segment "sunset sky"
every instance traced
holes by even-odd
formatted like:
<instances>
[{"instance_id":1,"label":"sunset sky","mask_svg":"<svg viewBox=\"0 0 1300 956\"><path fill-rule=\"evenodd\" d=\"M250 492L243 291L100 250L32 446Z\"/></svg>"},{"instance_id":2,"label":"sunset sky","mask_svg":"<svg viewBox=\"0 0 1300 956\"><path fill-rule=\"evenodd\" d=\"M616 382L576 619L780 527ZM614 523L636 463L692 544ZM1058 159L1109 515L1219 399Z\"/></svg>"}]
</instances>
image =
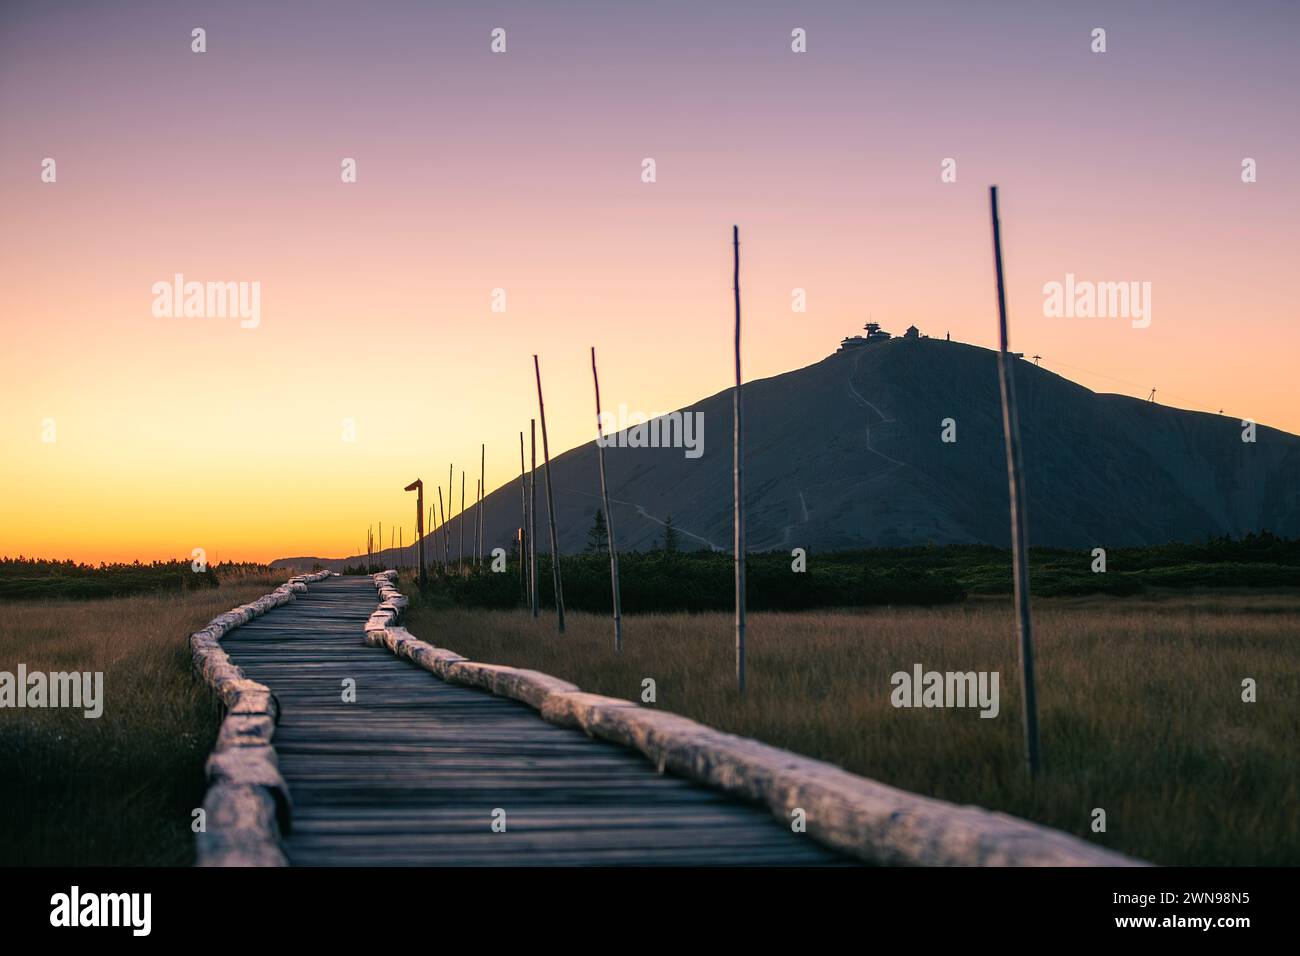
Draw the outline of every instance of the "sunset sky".
<instances>
[{"instance_id":1,"label":"sunset sky","mask_svg":"<svg viewBox=\"0 0 1300 956\"><path fill-rule=\"evenodd\" d=\"M595 437L588 347L598 348L604 405L663 413L729 386L731 374L731 224L741 226L746 378L767 377L820 360L867 320L993 347L997 330L986 187L1000 185L1012 345L1083 385L1236 416L1300 433L1295 282L1300 218L1300 7L1292 3L906 3L893 13L860 3L428 3L5 3L0 10L0 272L3 345L0 349L0 553L107 561L188 556L196 546L223 560L356 553L370 524L414 526L409 481L445 482L449 460L477 475L479 442L486 442L489 489L518 475L518 432L536 412L531 354L541 355L553 455ZM1043 317L1043 285L1069 273L1086 280L1151 282L1152 323ZM261 324L242 329L237 318L156 318L152 286L179 273L188 280L261 283ZM207 30L207 53L190 52L194 27ZM490 52L494 27L507 30L507 53ZM340 181L343 158L356 158L357 183ZM791 52L792 29L806 29L808 52ZM807 289L807 313L791 311L793 288ZM1106 29L1107 52L1090 52L1094 27ZM940 163L953 157L958 181L941 183ZM1245 157L1257 161L1257 183L1241 182ZM641 182L644 158L656 160L657 182ZM506 289L506 312L491 311L493 288ZM41 181L44 158L56 160L57 182ZM355 420L356 442L344 441L343 419Z\"/></svg>"}]
</instances>

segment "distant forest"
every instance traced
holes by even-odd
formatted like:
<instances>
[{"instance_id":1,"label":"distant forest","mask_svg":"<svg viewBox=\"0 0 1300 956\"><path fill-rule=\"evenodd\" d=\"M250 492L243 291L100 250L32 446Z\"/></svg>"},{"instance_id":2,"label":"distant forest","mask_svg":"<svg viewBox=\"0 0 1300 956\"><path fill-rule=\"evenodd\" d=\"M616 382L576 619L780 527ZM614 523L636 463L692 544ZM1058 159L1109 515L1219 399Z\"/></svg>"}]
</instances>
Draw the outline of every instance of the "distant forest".
<instances>
[{"instance_id":1,"label":"distant forest","mask_svg":"<svg viewBox=\"0 0 1300 956\"><path fill-rule=\"evenodd\" d=\"M796 559L787 551L752 553L747 557L747 599L751 610L791 610L888 605L934 605L959 602L971 596L1012 593L1011 552L982 545L950 545L806 553L803 571L793 571ZM1214 588L1300 588L1300 539L1283 539L1266 532L1238 539L1218 538L1201 543L1106 549L1104 573L1092 570L1099 560L1088 550L1034 549L1030 551L1030 588L1036 596L1104 594L1125 595L1168 589L1186 591ZM0 558L0 600L88 599L215 588L223 581L271 572L267 565L227 562L196 573L188 560L101 564L26 558ZM733 559L726 553L680 550L672 534L655 551L620 553L621 596L626 613L727 610L733 606ZM446 574L433 562L427 599L471 607L511 608L523 605L517 555L510 554L506 573L493 573L486 557L482 566ZM561 558L565 607L602 613L610 608L609 563L603 537L595 528L586 553ZM549 556L538 553L541 602L554 604ZM367 573L366 567L345 568L345 573Z\"/></svg>"},{"instance_id":2,"label":"distant forest","mask_svg":"<svg viewBox=\"0 0 1300 956\"><path fill-rule=\"evenodd\" d=\"M976 595L1002 595L1012 593L1011 552L984 545L949 545L807 553L803 571L794 571L796 560L788 550L749 554L747 558L747 606L752 610L804 610L816 608L951 604ZM1030 590L1037 596L1126 595L1165 590L1194 591L1215 588L1300 588L1300 540L1281 539L1266 532L1237 539L1219 538L1200 543L1105 549L1103 572L1100 556L1089 550L1030 549ZM652 552L619 554L622 605L625 613L726 611L734 606L732 557L727 553L676 550L671 541ZM510 555L506 573L492 573L489 560L460 574L432 565L425 599L447 604L504 609L523 605L517 556ZM562 584L566 608L599 612L611 610L609 560L597 533L585 553L561 558ZM549 556L538 553L540 601L548 607L554 604ZM364 567L353 567L346 573L365 573Z\"/></svg>"},{"instance_id":3,"label":"distant forest","mask_svg":"<svg viewBox=\"0 0 1300 956\"><path fill-rule=\"evenodd\" d=\"M116 597L145 593L179 592L218 587L222 578L267 570L265 566L241 563L212 564L203 572L193 570L190 560L155 561L150 563L101 563L97 565L74 562L21 557L0 559L0 600L89 599Z\"/></svg>"}]
</instances>

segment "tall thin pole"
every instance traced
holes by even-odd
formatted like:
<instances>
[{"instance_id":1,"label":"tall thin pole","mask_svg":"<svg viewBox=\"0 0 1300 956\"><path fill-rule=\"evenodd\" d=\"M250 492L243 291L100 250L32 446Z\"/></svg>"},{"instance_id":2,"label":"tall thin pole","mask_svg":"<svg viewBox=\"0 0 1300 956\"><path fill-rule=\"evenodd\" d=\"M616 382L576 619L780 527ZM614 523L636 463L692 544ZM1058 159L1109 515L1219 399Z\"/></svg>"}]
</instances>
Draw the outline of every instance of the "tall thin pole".
<instances>
[{"instance_id":1,"label":"tall thin pole","mask_svg":"<svg viewBox=\"0 0 1300 956\"><path fill-rule=\"evenodd\" d=\"M476 517L478 526L477 538L478 542L478 562L481 566L485 547L485 528L483 507L485 502L486 494L485 459L485 444L481 444L481 468L479 486L479 500Z\"/></svg>"},{"instance_id":2,"label":"tall thin pole","mask_svg":"<svg viewBox=\"0 0 1300 956\"><path fill-rule=\"evenodd\" d=\"M1009 488L1011 530L1014 570L1014 586L1019 644L1023 719L1027 765L1031 775L1038 774L1040 758L1028 572L1026 496L1024 482L1014 378L1011 374L997 187L990 186L990 196L999 318L999 343L998 363Z\"/></svg>"},{"instance_id":3,"label":"tall thin pole","mask_svg":"<svg viewBox=\"0 0 1300 956\"><path fill-rule=\"evenodd\" d=\"M621 652L622 643L621 624L621 601L618 562L614 531L607 487L599 385L594 345L591 349L592 368L595 397L597 432L597 444L601 489L610 558L615 652Z\"/></svg>"},{"instance_id":4,"label":"tall thin pole","mask_svg":"<svg viewBox=\"0 0 1300 956\"><path fill-rule=\"evenodd\" d=\"M553 484L550 468L548 438L542 393L538 356L534 355L534 360L543 443L545 477L554 588L557 613L557 628L560 633L564 633L564 610L560 566L555 519Z\"/></svg>"},{"instance_id":5,"label":"tall thin pole","mask_svg":"<svg viewBox=\"0 0 1300 956\"><path fill-rule=\"evenodd\" d=\"M447 571L449 559L448 534L445 511L443 507L442 493L440 485L438 488L439 514L440 519L439 524L440 536L443 540L443 550L442 548L444 573ZM450 487L449 485L448 497L450 498Z\"/></svg>"},{"instance_id":6,"label":"tall thin pole","mask_svg":"<svg viewBox=\"0 0 1300 956\"><path fill-rule=\"evenodd\" d=\"M458 549L458 570L463 570L464 562L464 530L463 523L465 503L465 481L466 477L465 470L462 470L461 508L458 517L459 540Z\"/></svg>"},{"instance_id":7,"label":"tall thin pole","mask_svg":"<svg viewBox=\"0 0 1300 956\"><path fill-rule=\"evenodd\" d=\"M382 558L383 545L382 524L381 520L378 524L378 535L379 549L380 555Z\"/></svg>"},{"instance_id":8,"label":"tall thin pole","mask_svg":"<svg viewBox=\"0 0 1300 956\"><path fill-rule=\"evenodd\" d=\"M539 617L536 540L536 419L530 419L530 452L531 464L529 478L529 524L528 539L529 549L531 609L534 618Z\"/></svg>"},{"instance_id":9,"label":"tall thin pole","mask_svg":"<svg viewBox=\"0 0 1300 956\"><path fill-rule=\"evenodd\" d=\"M480 524L479 520L481 513L481 479L476 479L476 511L473 520L473 528L474 542L471 559L472 564L476 566L479 564L481 554L480 537Z\"/></svg>"},{"instance_id":10,"label":"tall thin pole","mask_svg":"<svg viewBox=\"0 0 1300 956\"><path fill-rule=\"evenodd\" d=\"M735 315L734 346L735 360L735 387L733 395L733 481L734 505L735 626L736 672L738 690L743 695L746 689L746 627L745 556L746 552L743 477L743 419L741 351L741 313L739 279L739 251L738 226L733 225L733 280Z\"/></svg>"},{"instance_id":11,"label":"tall thin pole","mask_svg":"<svg viewBox=\"0 0 1300 956\"><path fill-rule=\"evenodd\" d=\"M521 476L520 488L521 492L521 519L518 554L520 571L520 584L524 599L528 601L527 552L527 532L528 516L526 478L526 468L523 430L519 432L520 444L520 454Z\"/></svg>"}]
</instances>

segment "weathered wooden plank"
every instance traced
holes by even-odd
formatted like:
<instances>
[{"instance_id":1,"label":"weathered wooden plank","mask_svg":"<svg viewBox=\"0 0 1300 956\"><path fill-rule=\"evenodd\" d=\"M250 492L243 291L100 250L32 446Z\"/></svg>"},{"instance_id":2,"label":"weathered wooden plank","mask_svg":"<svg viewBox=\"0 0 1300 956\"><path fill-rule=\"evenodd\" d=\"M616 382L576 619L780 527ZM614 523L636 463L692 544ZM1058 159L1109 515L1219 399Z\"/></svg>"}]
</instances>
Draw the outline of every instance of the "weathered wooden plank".
<instances>
[{"instance_id":1,"label":"weathered wooden plank","mask_svg":"<svg viewBox=\"0 0 1300 956\"><path fill-rule=\"evenodd\" d=\"M839 865L847 860L780 824L761 809L674 776L659 774L636 753L545 722L527 705L474 688L446 683L399 656L434 650L390 625L378 633L387 643L368 647L362 629L383 597L397 605L392 588L378 595L370 578L333 578L227 633L220 645L245 675L272 688L281 711L273 734L280 772L292 797L294 827L284 842L289 861L301 865ZM436 652L439 667L458 667L462 678L541 704L547 694L577 689L551 677L468 663L457 655ZM491 813L496 807L506 810L507 832L493 833ZM355 680L356 702L343 701L343 680ZM239 725L252 732L266 729L261 723Z\"/></svg>"},{"instance_id":2,"label":"weathered wooden plank","mask_svg":"<svg viewBox=\"0 0 1300 956\"><path fill-rule=\"evenodd\" d=\"M1129 866L1146 864L1059 831L978 807L960 806L904 791L845 771L837 766L714 729L681 716L638 706L631 701L585 693L540 672L467 661L449 650L433 648L402 629L389 626L369 631L367 641L415 662L449 683L489 689L492 693L530 704L555 726L580 728L591 736L640 751L662 772L668 770L767 807L782 821L801 811L814 838L871 863L964 866ZM381 596L392 598L393 590L387 575L376 575L373 580Z\"/></svg>"},{"instance_id":3,"label":"weathered wooden plank","mask_svg":"<svg viewBox=\"0 0 1300 956\"><path fill-rule=\"evenodd\" d=\"M278 866L286 863L280 838L290 825L290 806L287 788L279 774L270 744L279 712L278 703L267 687L247 678L219 642L223 636L265 614L293 602L309 585L330 577L330 572L296 576L267 595L217 616L208 625L190 636L191 661L196 674L205 681L228 709L206 767L210 785L204 800L205 824L196 837L196 856L199 866Z\"/></svg>"}]
</instances>

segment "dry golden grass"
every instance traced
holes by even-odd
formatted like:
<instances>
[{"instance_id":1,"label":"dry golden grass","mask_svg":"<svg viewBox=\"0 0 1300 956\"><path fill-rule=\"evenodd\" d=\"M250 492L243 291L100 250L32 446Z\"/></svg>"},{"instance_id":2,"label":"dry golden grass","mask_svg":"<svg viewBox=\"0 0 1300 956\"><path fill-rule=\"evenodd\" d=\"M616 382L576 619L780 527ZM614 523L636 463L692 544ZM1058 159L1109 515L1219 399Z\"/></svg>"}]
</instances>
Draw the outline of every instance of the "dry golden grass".
<instances>
[{"instance_id":1,"label":"dry golden grass","mask_svg":"<svg viewBox=\"0 0 1300 956\"><path fill-rule=\"evenodd\" d=\"M192 862L191 812L201 804L204 790L203 764L215 740L219 716L212 694L192 676L187 636L222 612L270 591L288 576L280 571L203 591L76 602L17 602L0 605L0 670L15 672L20 661L31 671L104 671L103 716L87 720L78 709L0 709L0 865L184 865Z\"/></svg>"},{"instance_id":2,"label":"dry golden grass","mask_svg":"<svg viewBox=\"0 0 1300 956\"><path fill-rule=\"evenodd\" d=\"M562 638L548 615L534 621L527 613L412 609L408 623L416 635L474 658L535 668L573 681L587 690L638 700L643 677L656 679L659 707L831 762L907 789L1020 814L1157 862L1204 864L1295 864L1300 862L1300 771L1294 758L1300 731L1300 595L1223 594L1207 597L1041 600L1035 604L1045 773L1036 786L1028 785L1022 768L1016 659L1009 604L979 601L947 609L750 615L749 698L740 702L735 693L730 615L666 615L627 618L624 654L615 658L607 618L574 613ZM0 865L185 864L192 860L191 812L203 798L202 766L215 736L218 714L210 695L191 675L185 636L215 615L283 583L281 572L187 595L0 605L0 670L104 670L106 711L97 721L68 710L0 710ZM890 674L918 662L933 670L998 670L1002 676L1001 716L982 720L974 710L898 710L889 705ZM1248 675L1259 682L1259 703L1241 703L1239 681ZM1088 832L1093 807L1108 811L1108 833Z\"/></svg>"},{"instance_id":3,"label":"dry golden grass","mask_svg":"<svg viewBox=\"0 0 1300 956\"><path fill-rule=\"evenodd\" d=\"M909 790L1022 815L1145 859L1168 864L1300 864L1300 769L1295 758L1300 729L1300 595L1224 594L1218 596L1039 600L1035 605L1041 732L1046 769L1036 785L1028 783L1023 763L1017 657L1010 603L978 600L954 608L750 615L747 699L739 700L735 690L732 618L720 614L644 616L625 619L623 655L615 657L609 619L586 614L569 615L566 635L556 635L552 614L535 621L526 613L412 608L408 626L418 637L478 660L533 668L570 680L588 691L639 700L643 677L656 679L657 707L824 760ZM982 720L975 710L896 709L890 705L890 675L920 662L928 670L1001 672L1001 715ZM1090 833L1091 812L1098 806L1107 812L1107 833ZM1257 679L1259 703L1242 703L1241 680Z\"/></svg>"}]
</instances>

